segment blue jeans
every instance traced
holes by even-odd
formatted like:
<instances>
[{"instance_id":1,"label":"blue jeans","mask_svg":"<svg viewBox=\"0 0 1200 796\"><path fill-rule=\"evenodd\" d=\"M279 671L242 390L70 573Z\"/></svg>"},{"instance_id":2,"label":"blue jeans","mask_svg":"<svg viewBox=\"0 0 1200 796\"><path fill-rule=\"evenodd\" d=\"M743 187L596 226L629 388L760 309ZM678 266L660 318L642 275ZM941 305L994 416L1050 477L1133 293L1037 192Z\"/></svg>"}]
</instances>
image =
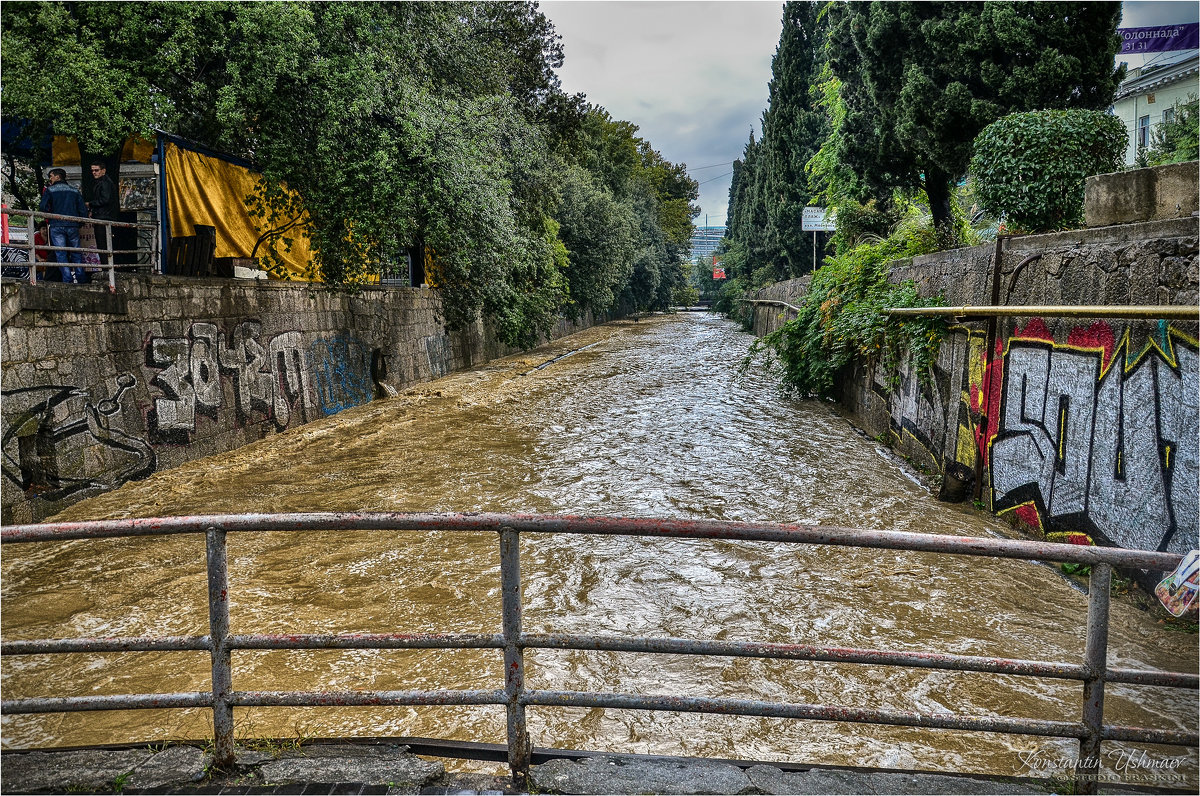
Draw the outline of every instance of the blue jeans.
<instances>
[{"instance_id":1,"label":"blue jeans","mask_svg":"<svg viewBox=\"0 0 1200 796\"><path fill-rule=\"evenodd\" d=\"M66 263L82 264L82 252L73 252L55 251L56 260L60 265L63 283L85 283L87 279L86 273L82 267L72 268L62 265ZM80 244L79 227L75 224L68 226L62 226L50 225L49 230L50 242L51 246L57 246L79 248Z\"/></svg>"}]
</instances>

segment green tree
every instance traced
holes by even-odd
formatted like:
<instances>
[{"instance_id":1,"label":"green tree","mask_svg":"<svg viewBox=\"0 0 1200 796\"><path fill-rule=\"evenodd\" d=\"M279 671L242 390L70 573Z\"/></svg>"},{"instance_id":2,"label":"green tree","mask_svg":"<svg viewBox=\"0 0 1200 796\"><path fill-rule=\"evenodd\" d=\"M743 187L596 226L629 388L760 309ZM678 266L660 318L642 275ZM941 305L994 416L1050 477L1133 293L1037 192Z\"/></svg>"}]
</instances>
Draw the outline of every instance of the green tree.
<instances>
[{"instance_id":1,"label":"green tree","mask_svg":"<svg viewBox=\"0 0 1200 796\"><path fill-rule=\"evenodd\" d=\"M802 230L801 220L803 208L813 202L806 173L806 164L816 154L829 130L825 115L816 103L820 96L815 89L824 64L825 24L819 3L793 0L784 5L782 34L772 63L772 79L769 85L769 106L763 118L763 193L770 232L767 237L775 243L776 278L797 277L814 269L811 240Z\"/></svg>"},{"instance_id":2,"label":"green tree","mask_svg":"<svg viewBox=\"0 0 1200 796\"><path fill-rule=\"evenodd\" d=\"M1200 157L1200 103L1194 95L1186 102L1174 105L1172 118L1157 125L1153 130L1151 147L1146 151L1147 165L1159 165L1196 160Z\"/></svg>"},{"instance_id":3,"label":"green tree","mask_svg":"<svg viewBox=\"0 0 1200 796\"><path fill-rule=\"evenodd\" d=\"M829 51L833 72L840 80L846 115L840 131L839 157L861 179L863 195L886 203L893 189L925 190L936 227L945 235L951 226L951 187L965 174L974 138L989 123L1011 112L1048 108L1103 109L1109 105L1123 72L1111 66L1121 40L1115 31L1121 14L1118 4L1054 2L1020 3L899 2L889 3L853 2L832 6Z\"/></svg>"}]
</instances>

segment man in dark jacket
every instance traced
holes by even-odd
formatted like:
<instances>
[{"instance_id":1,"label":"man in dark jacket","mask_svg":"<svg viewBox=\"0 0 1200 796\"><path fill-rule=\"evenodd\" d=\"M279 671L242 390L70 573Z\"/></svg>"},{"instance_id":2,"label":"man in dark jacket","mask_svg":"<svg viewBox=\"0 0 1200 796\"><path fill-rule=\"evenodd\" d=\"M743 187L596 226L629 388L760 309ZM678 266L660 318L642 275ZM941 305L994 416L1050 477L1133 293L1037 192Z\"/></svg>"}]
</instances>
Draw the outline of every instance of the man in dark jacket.
<instances>
[{"instance_id":1,"label":"man in dark jacket","mask_svg":"<svg viewBox=\"0 0 1200 796\"><path fill-rule=\"evenodd\" d=\"M86 218L88 212L81 193L66 182L66 171L60 168L53 168L48 173L49 184L42 196L39 209L42 212ZM79 221L52 218L48 220L51 246L80 248ZM82 267L82 257L80 252L55 251L56 258L59 263L64 283L83 283L87 281L86 273ZM67 266L68 262L81 267L71 268Z\"/></svg>"},{"instance_id":2,"label":"man in dark jacket","mask_svg":"<svg viewBox=\"0 0 1200 796\"><path fill-rule=\"evenodd\" d=\"M95 161L91 166L91 173L93 177L92 200L87 203L90 210L91 217L95 219L114 221L119 220L119 204L116 187L112 179L106 176L106 164L102 161ZM106 249L108 226L94 224L97 244L97 248ZM101 255L101 261L108 263L108 255Z\"/></svg>"}]
</instances>

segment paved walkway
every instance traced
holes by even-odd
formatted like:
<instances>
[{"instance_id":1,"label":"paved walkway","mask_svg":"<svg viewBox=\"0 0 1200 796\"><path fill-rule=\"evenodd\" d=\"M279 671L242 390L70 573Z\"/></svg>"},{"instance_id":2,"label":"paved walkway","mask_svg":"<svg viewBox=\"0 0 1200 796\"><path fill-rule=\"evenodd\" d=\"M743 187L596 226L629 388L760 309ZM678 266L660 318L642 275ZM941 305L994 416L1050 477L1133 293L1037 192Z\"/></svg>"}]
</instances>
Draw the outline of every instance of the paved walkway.
<instances>
[{"instance_id":1,"label":"paved walkway","mask_svg":"<svg viewBox=\"0 0 1200 796\"><path fill-rule=\"evenodd\" d=\"M447 772L443 762L411 754L407 747L385 742L361 743L313 742L298 746L240 750L236 772L211 772L205 750L192 746L5 752L0 760L0 788L4 793L253 794L508 794L524 792L558 794L896 794L1043 794L1055 791L1035 780L825 769L790 772L766 765L741 765L697 759L596 755L573 759L553 759L532 768L528 791L519 790L508 777ZM1101 792L1132 792L1102 788Z\"/></svg>"}]
</instances>

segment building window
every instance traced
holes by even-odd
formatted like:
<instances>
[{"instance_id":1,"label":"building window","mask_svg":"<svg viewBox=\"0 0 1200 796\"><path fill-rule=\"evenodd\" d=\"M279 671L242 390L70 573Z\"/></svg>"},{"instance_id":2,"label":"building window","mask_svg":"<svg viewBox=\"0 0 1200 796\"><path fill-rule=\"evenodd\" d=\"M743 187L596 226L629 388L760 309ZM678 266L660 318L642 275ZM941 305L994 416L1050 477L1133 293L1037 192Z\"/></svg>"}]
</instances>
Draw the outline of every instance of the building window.
<instances>
[{"instance_id":1,"label":"building window","mask_svg":"<svg viewBox=\"0 0 1200 796\"><path fill-rule=\"evenodd\" d=\"M1147 147L1149 142L1149 115L1142 116L1138 119L1137 134L1137 145L1139 149Z\"/></svg>"},{"instance_id":2,"label":"building window","mask_svg":"<svg viewBox=\"0 0 1200 796\"><path fill-rule=\"evenodd\" d=\"M1162 124L1168 124L1174 121L1174 108L1168 108L1164 110L1162 116Z\"/></svg>"}]
</instances>

